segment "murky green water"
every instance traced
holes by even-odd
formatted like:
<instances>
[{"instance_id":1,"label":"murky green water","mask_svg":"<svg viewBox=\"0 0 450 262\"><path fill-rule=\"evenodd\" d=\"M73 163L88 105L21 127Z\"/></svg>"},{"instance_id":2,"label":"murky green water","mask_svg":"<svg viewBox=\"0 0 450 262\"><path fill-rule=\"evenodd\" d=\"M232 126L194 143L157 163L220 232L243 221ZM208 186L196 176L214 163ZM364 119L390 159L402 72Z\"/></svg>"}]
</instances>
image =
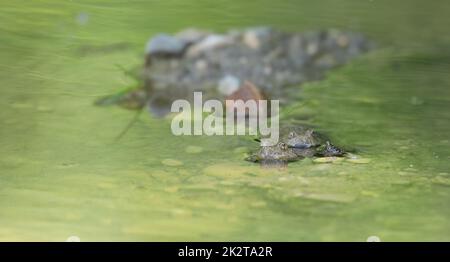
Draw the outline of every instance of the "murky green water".
<instances>
[{"instance_id":1,"label":"murky green water","mask_svg":"<svg viewBox=\"0 0 450 262\"><path fill-rule=\"evenodd\" d=\"M228 240L349 241L364 241L374 234L385 241L450 241L450 37L448 33L450 5L447 1L301 1L140 1L34 1L5 1L0 4L0 240L63 241L74 234L84 241ZM320 164L307 160L291 164L287 170L263 170L254 164L243 161L243 150L257 146L253 142L237 137L174 137L170 131L170 119L158 120L144 114L120 142L114 140L135 114L118 108L99 108L92 105L95 99L134 83L117 68L137 66L142 62L143 47L149 36L160 31L172 32L191 26L219 30L261 24L272 25L287 30L302 30L326 27L335 27L363 32L380 44L378 50L330 73L327 80L306 85L299 93L302 99L290 108L288 115L293 119L303 119L329 135L339 144L355 147L368 163L353 163L346 161L330 164Z\"/></svg>"}]
</instances>

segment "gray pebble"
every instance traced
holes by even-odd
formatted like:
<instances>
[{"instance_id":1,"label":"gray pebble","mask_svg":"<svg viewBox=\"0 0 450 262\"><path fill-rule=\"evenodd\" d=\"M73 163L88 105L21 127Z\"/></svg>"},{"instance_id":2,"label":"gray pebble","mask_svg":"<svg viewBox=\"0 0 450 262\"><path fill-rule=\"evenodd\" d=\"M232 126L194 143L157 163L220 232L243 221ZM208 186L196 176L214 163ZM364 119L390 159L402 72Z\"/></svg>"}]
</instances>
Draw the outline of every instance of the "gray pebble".
<instances>
[{"instance_id":1,"label":"gray pebble","mask_svg":"<svg viewBox=\"0 0 450 262\"><path fill-rule=\"evenodd\" d=\"M154 37L147 43L146 50L146 54L151 55L181 55L184 50L187 44L175 37L165 34L159 34Z\"/></svg>"}]
</instances>

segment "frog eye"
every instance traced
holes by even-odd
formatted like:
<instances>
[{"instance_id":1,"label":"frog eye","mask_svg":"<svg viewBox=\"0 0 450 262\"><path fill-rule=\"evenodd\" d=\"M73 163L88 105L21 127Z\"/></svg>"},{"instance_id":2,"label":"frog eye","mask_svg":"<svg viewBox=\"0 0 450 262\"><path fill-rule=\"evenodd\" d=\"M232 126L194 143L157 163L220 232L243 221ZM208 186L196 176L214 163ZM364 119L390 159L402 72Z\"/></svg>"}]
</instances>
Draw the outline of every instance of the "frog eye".
<instances>
[{"instance_id":1,"label":"frog eye","mask_svg":"<svg viewBox=\"0 0 450 262\"><path fill-rule=\"evenodd\" d=\"M282 150L287 150L288 148L287 144L283 143L280 143L279 146Z\"/></svg>"}]
</instances>

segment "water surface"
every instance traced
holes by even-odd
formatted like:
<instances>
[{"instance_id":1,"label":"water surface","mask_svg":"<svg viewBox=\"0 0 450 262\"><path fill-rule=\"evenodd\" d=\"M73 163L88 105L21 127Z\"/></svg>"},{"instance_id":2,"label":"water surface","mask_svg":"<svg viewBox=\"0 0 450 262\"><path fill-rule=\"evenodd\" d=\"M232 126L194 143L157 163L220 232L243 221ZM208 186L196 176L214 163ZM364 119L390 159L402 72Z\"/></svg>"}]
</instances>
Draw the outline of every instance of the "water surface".
<instances>
[{"instance_id":1,"label":"water surface","mask_svg":"<svg viewBox=\"0 0 450 262\"><path fill-rule=\"evenodd\" d=\"M385 241L450 241L450 73L450 36L448 32L450 5L445 1L282 1L102 1L46 1L1 1L0 22L0 240L39 241L63 241L74 234L84 241L246 240L263 241L364 241L375 234ZM307 159L290 165L286 170L266 170L242 160L245 151L258 147L251 140L240 137L174 137L170 131L170 119L155 119L144 113L121 140L114 141L135 113L118 108L103 108L92 106L95 99L134 84L118 67L131 68L142 63L143 47L150 36L159 32L173 32L192 26L219 31L263 24L286 30L298 31L331 27L362 32L379 44L379 49L328 74L326 80L308 84L298 88L299 101L284 109L287 119L315 126L339 144L355 148L366 163L339 162L318 164Z\"/></svg>"}]
</instances>

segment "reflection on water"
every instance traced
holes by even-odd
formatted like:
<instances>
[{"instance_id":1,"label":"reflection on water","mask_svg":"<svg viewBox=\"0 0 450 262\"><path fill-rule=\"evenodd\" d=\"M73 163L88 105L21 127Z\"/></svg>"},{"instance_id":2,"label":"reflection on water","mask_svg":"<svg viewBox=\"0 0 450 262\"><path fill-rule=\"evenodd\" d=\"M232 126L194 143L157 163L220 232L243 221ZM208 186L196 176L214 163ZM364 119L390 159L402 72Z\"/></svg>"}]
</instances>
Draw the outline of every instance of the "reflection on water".
<instances>
[{"instance_id":1,"label":"reflection on water","mask_svg":"<svg viewBox=\"0 0 450 262\"><path fill-rule=\"evenodd\" d=\"M62 241L77 235L82 241L101 240L339 240L364 241L374 234L384 241L407 240L447 240L450 231L448 202L450 198L449 152L450 130L449 76L450 54L447 30L449 5L445 1L397 3L385 1L333 1L317 3L302 1L277 2L267 1L196 3L183 1L154 3L109 1L64 2L50 0L24 5L20 2L4 1L1 12L0 81L1 85L0 210L0 240L39 240ZM113 141L134 114L118 108L99 108L92 105L95 99L136 83L117 67L132 68L142 63L143 47L149 36L158 32L174 32L191 25L220 31L266 23L287 30L300 31L313 28L334 27L363 32L381 44L381 49L328 74L326 80L303 86L300 94L302 99L285 109L287 119L315 126L339 144L356 148L360 159L320 162L306 158L283 169L261 169L258 165L243 161L247 153L258 145L241 137L173 137L170 132L170 119L154 119L144 114L120 141Z\"/></svg>"}]
</instances>

